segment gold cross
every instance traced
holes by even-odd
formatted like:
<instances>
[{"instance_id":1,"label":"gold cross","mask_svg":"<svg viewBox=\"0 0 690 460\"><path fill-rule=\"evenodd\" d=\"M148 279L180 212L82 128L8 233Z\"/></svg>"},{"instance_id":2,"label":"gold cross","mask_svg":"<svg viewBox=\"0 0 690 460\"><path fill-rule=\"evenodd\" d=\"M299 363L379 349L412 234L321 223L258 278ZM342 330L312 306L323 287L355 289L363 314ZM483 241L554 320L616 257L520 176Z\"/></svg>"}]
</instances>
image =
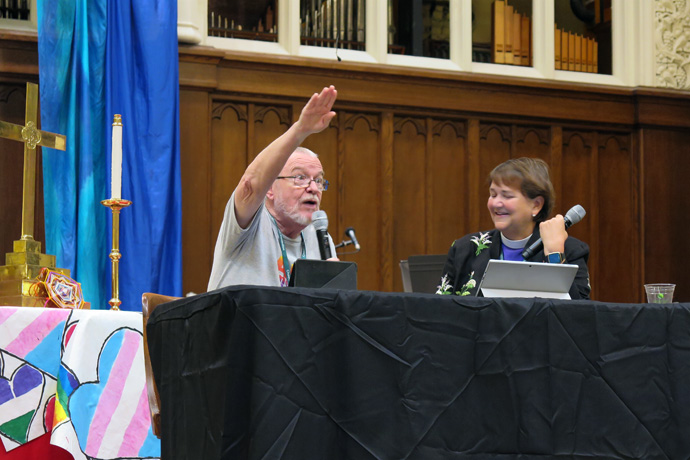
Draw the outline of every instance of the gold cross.
<instances>
[{"instance_id":1,"label":"gold cross","mask_svg":"<svg viewBox=\"0 0 690 460\"><path fill-rule=\"evenodd\" d=\"M42 146L65 151L66 145L66 136L38 130L37 123L38 87L35 83L27 83L27 91L25 121L25 126L0 121L0 137L19 141L24 143L23 197L22 210L22 233L21 240L33 240L35 193L36 167L36 146Z\"/></svg>"}]
</instances>

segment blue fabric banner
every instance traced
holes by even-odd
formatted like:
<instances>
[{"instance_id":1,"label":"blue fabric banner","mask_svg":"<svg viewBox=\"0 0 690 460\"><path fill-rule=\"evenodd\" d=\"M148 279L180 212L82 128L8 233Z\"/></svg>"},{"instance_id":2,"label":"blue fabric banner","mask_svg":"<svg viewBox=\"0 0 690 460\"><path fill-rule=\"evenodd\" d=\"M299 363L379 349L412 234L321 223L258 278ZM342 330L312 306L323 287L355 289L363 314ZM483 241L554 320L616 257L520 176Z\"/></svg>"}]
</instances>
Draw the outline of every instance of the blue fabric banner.
<instances>
[{"instance_id":1,"label":"blue fabric banner","mask_svg":"<svg viewBox=\"0 0 690 460\"><path fill-rule=\"evenodd\" d=\"M123 130L123 164L122 197L133 202L132 206L123 210L120 219L120 244L122 256L120 262L121 298L125 309L141 310L141 294L147 291L179 296L182 289L181 244L181 194L179 140L179 97L177 19L177 0L118 0L108 2L108 32L106 62L106 110L112 124L112 114L122 114ZM110 161L111 140L108 136L108 161Z\"/></svg>"},{"instance_id":2,"label":"blue fabric banner","mask_svg":"<svg viewBox=\"0 0 690 460\"><path fill-rule=\"evenodd\" d=\"M71 276L81 283L85 299L92 302L92 308L105 308L110 297L110 284L107 272L108 264L109 242L105 207L99 203L107 195L104 137L105 101L104 66L106 39L106 0L87 0L64 1L38 0L38 32L41 129L67 135L66 152L44 148L43 153L46 253L56 255L58 267L71 269Z\"/></svg>"},{"instance_id":3,"label":"blue fabric banner","mask_svg":"<svg viewBox=\"0 0 690 460\"><path fill-rule=\"evenodd\" d=\"M67 153L46 149L43 155L46 232L46 252L57 255L58 266L71 269L73 278L82 283L85 299L92 302L92 308L107 308L111 293L110 251L112 238L111 212L99 202L110 197L111 127L114 114L121 114L123 123L122 197L134 203L120 213L120 278L119 291L123 309L140 311L142 292L148 291L181 296L181 197L179 147L179 100L177 34L177 2L173 0L90 0L58 1L38 0L39 67L42 129L67 135Z\"/></svg>"}]
</instances>

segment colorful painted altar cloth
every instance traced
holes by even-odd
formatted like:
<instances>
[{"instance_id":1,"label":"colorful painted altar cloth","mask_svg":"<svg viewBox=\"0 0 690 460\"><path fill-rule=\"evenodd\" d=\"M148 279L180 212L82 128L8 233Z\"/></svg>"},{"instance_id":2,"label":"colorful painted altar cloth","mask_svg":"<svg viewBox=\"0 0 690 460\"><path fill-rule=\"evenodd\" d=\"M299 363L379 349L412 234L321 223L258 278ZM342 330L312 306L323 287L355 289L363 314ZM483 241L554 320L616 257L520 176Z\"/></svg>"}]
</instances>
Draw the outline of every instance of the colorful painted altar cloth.
<instances>
[{"instance_id":1,"label":"colorful painted altar cloth","mask_svg":"<svg viewBox=\"0 0 690 460\"><path fill-rule=\"evenodd\" d=\"M152 433L145 382L141 313L127 312L4 307L0 311L0 438L7 453L51 431L51 443L68 451L76 460L125 458L132 459L160 457L160 442Z\"/></svg>"}]
</instances>

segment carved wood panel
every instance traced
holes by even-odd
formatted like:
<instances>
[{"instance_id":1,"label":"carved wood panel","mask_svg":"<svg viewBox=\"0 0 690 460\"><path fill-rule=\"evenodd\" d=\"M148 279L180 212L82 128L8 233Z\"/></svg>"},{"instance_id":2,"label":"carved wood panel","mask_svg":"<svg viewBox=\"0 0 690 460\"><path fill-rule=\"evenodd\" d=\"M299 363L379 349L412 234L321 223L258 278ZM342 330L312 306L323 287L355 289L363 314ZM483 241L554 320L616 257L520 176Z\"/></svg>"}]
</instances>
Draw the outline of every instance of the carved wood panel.
<instances>
[{"instance_id":1,"label":"carved wood panel","mask_svg":"<svg viewBox=\"0 0 690 460\"><path fill-rule=\"evenodd\" d=\"M254 109L253 128L253 142L249 146L247 161L247 165L267 146L288 129L290 125L290 107L269 106L257 104L250 107Z\"/></svg>"},{"instance_id":2,"label":"carved wood panel","mask_svg":"<svg viewBox=\"0 0 690 460\"><path fill-rule=\"evenodd\" d=\"M513 129L514 148L512 158L526 157L539 158L551 164L550 139L548 128L528 126L514 126Z\"/></svg>"},{"instance_id":3,"label":"carved wood panel","mask_svg":"<svg viewBox=\"0 0 690 460\"><path fill-rule=\"evenodd\" d=\"M204 91L196 91L182 90L180 94L180 106L184 108L184 113L193 123L180 123L180 135L182 198L182 221L183 293L194 292L198 293L205 292L210 274L214 247L218 232L211 223L211 209L212 205L211 182L212 160L210 155L212 110L208 93Z\"/></svg>"},{"instance_id":4,"label":"carved wood panel","mask_svg":"<svg viewBox=\"0 0 690 460\"><path fill-rule=\"evenodd\" d=\"M13 251L13 241L20 239L21 235L23 172L23 143L8 139L0 138L0 197L4 197L0 201L0 265L5 265L5 253ZM24 126L25 118L25 85L9 84L0 84L0 120ZM42 252L46 253L45 242L45 232L43 202L42 149L37 147L37 156L36 161L37 169L34 212L35 218L34 239L42 243Z\"/></svg>"},{"instance_id":5,"label":"carved wood panel","mask_svg":"<svg viewBox=\"0 0 690 460\"><path fill-rule=\"evenodd\" d=\"M690 175L690 163L687 158L690 153L690 132L686 130L644 129L641 135L645 147L643 160L644 182L641 188L644 192L643 222L645 239L643 244L644 264L642 271L644 283L675 283L674 300L683 301L690 299L690 272L687 267L687 254L690 254L690 239L687 232L690 227L690 195L684 191Z\"/></svg>"},{"instance_id":6,"label":"carved wood panel","mask_svg":"<svg viewBox=\"0 0 690 460\"><path fill-rule=\"evenodd\" d=\"M638 247L637 233L639 229L639 214L636 209L637 197L633 186L635 182L632 152L629 147L629 136L603 133L598 133L598 165L596 169L600 171L598 183L598 193L599 233L597 237L598 267L597 280L600 284L597 295L603 301L633 302L640 297L640 293L643 288L637 271L638 263L634 248Z\"/></svg>"},{"instance_id":7,"label":"carved wood panel","mask_svg":"<svg viewBox=\"0 0 690 460\"><path fill-rule=\"evenodd\" d=\"M431 127L431 135L428 142L429 146L426 165L427 169L427 198L426 254L441 254L447 252L453 240L471 231L468 221L469 217L468 194L468 162L466 148L466 124L462 121L429 119L428 123Z\"/></svg>"},{"instance_id":8,"label":"carved wood panel","mask_svg":"<svg viewBox=\"0 0 690 460\"><path fill-rule=\"evenodd\" d=\"M597 213L596 202L597 198L596 189L597 182L593 176L592 172L595 168L593 158L592 139L595 133L577 131L563 130L562 160L562 172L559 180L562 185L561 194L556 196L555 211L562 214L566 213L572 206L579 204L585 209L587 214L582 221L568 230L569 234L590 245L590 259L589 264L591 280L596 279L597 264L595 263L597 255L597 240L598 232L594 224ZM591 282L592 288L592 298L598 298L599 287L597 283Z\"/></svg>"},{"instance_id":9,"label":"carved wood panel","mask_svg":"<svg viewBox=\"0 0 690 460\"><path fill-rule=\"evenodd\" d=\"M214 104L211 122L211 146L210 150L211 164L210 178L211 188L211 224L214 246L223 218L226 205L233 191L249 163L252 153L248 149L250 119L254 113L249 110L254 109L253 104L220 102ZM252 128L255 123L251 123Z\"/></svg>"},{"instance_id":10,"label":"carved wood panel","mask_svg":"<svg viewBox=\"0 0 690 460\"><path fill-rule=\"evenodd\" d=\"M393 159L393 232L393 260L395 264L411 255L426 253L425 241L427 240L426 225L430 217L426 212L426 196L430 193L426 170L426 143L427 129L425 120L421 118L396 118L394 120ZM393 290L402 291L401 276L394 276Z\"/></svg>"},{"instance_id":11,"label":"carved wood panel","mask_svg":"<svg viewBox=\"0 0 690 460\"><path fill-rule=\"evenodd\" d=\"M343 143L342 160L339 164L339 208L342 214L342 220L356 229L358 238L362 247L361 251L352 258L358 265L358 288L367 290L378 289L384 282L381 262L387 254L382 254L381 211L381 174L379 144L380 123L378 115L362 113L348 113L343 119Z\"/></svg>"}]
</instances>

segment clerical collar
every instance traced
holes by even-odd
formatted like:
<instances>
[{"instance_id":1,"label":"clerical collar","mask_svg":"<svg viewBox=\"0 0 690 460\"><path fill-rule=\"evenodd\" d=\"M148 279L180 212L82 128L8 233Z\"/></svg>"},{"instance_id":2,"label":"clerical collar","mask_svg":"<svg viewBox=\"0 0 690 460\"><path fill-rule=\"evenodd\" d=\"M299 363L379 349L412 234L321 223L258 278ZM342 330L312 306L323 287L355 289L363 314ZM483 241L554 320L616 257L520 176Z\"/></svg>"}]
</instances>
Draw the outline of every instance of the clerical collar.
<instances>
[{"instance_id":1,"label":"clerical collar","mask_svg":"<svg viewBox=\"0 0 690 460\"><path fill-rule=\"evenodd\" d=\"M525 247L529 239L530 239L531 235L523 239L519 240L511 240L506 237L501 233L502 244L511 249L520 249Z\"/></svg>"}]
</instances>

